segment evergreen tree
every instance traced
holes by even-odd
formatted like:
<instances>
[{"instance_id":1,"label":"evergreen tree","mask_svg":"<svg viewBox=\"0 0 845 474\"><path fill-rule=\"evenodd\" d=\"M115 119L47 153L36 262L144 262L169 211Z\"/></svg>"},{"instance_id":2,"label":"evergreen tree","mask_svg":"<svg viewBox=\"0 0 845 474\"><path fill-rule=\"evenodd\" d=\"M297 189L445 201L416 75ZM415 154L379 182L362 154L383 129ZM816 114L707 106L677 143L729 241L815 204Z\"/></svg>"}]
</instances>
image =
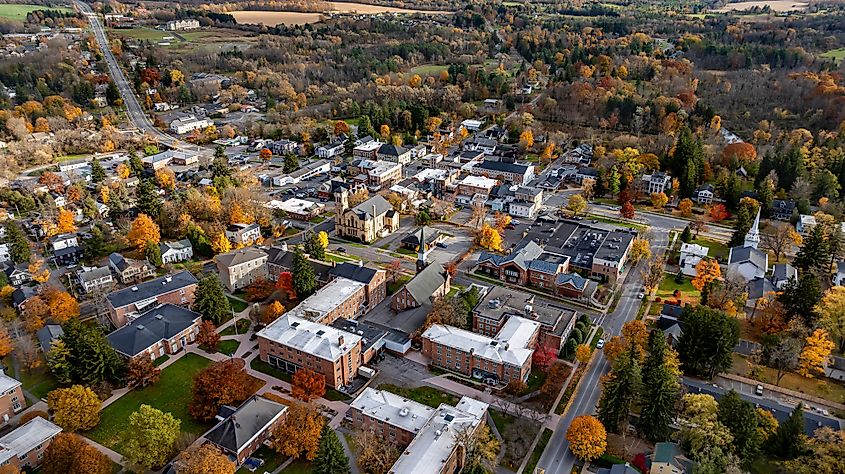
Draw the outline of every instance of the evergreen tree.
<instances>
[{"instance_id":1,"label":"evergreen tree","mask_svg":"<svg viewBox=\"0 0 845 474\"><path fill-rule=\"evenodd\" d=\"M675 149L672 155L672 160L669 162L673 175L678 177L680 184L680 198L691 197L695 189L703 180L704 162L705 164L703 145L699 137L695 136L689 128L685 126L680 132L675 145Z\"/></svg>"},{"instance_id":2,"label":"evergreen tree","mask_svg":"<svg viewBox=\"0 0 845 474\"><path fill-rule=\"evenodd\" d=\"M757 187L759 200L761 204L761 213L763 217L769 217L771 206L774 199L775 190L774 187L774 183L769 179L765 179L761 186Z\"/></svg>"},{"instance_id":3,"label":"evergreen tree","mask_svg":"<svg viewBox=\"0 0 845 474\"><path fill-rule=\"evenodd\" d=\"M742 399L734 390L731 390L719 400L718 415L718 420L729 429L733 437L733 452L743 460L750 462L755 458L759 449L761 440L757 429L758 423L758 417L755 407Z\"/></svg>"},{"instance_id":4,"label":"evergreen tree","mask_svg":"<svg viewBox=\"0 0 845 474\"><path fill-rule=\"evenodd\" d=\"M152 179L146 179L141 181L137 193L138 201L137 206L139 211L148 215L155 220L161 213L162 203L158 193L158 189Z\"/></svg>"},{"instance_id":5,"label":"evergreen tree","mask_svg":"<svg viewBox=\"0 0 845 474\"><path fill-rule=\"evenodd\" d=\"M692 233L690 229L689 225L684 228L684 229L680 237L682 242L685 243L689 243L692 239Z\"/></svg>"},{"instance_id":6,"label":"evergreen tree","mask_svg":"<svg viewBox=\"0 0 845 474\"><path fill-rule=\"evenodd\" d=\"M608 192L612 195L616 195L621 191L620 177L617 169L615 165L610 168L607 179L607 188Z\"/></svg>"},{"instance_id":7,"label":"evergreen tree","mask_svg":"<svg viewBox=\"0 0 845 474\"><path fill-rule=\"evenodd\" d=\"M71 377L73 382L91 386L104 381L119 383L122 379L125 366L123 359L117 354L98 327L84 324L77 318L73 318L63 325L64 334L60 337L70 354Z\"/></svg>"},{"instance_id":8,"label":"evergreen tree","mask_svg":"<svg viewBox=\"0 0 845 474\"><path fill-rule=\"evenodd\" d=\"M753 224L754 218L751 214L750 210L750 206L741 206L736 215L735 230L729 242L729 246L731 247L743 245L746 235Z\"/></svg>"},{"instance_id":9,"label":"evergreen tree","mask_svg":"<svg viewBox=\"0 0 845 474\"><path fill-rule=\"evenodd\" d=\"M89 233L90 237L84 239L82 244L84 255L87 260L92 261L104 255L105 247L105 240L103 232L99 226L93 226Z\"/></svg>"},{"instance_id":10,"label":"evergreen tree","mask_svg":"<svg viewBox=\"0 0 845 474\"><path fill-rule=\"evenodd\" d=\"M793 262L793 265L806 272L812 269L824 269L829 263L828 243L823 226L817 225L812 230L810 234L804 241L796 257Z\"/></svg>"},{"instance_id":11,"label":"evergreen tree","mask_svg":"<svg viewBox=\"0 0 845 474\"><path fill-rule=\"evenodd\" d=\"M147 241L144 254L146 259L154 266L158 268L163 266L162 256L160 248L158 244L152 241Z\"/></svg>"},{"instance_id":12,"label":"evergreen tree","mask_svg":"<svg viewBox=\"0 0 845 474\"><path fill-rule=\"evenodd\" d=\"M593 192L596 197L603 197L607 192L607 187L606 183L607 179L607 172L604 167L599 167L597 175L595 182L593 186Z\"/></svg>"},{"instance_id":13,"label":"evergreen tree","mask_svg":"<svg viewBox=\"0 0 845 474\"><path fill-rule=\"evenodd\" d=\"M804 422L803 411L803 404L799 403L785 422L779 425L775 434L769 438L767 447L770 454L779 458L788 460L793 459L799 456L803 449Z\"/></svg>"},{"instance_id":14,"label":"evergreen tree","mask_svg":"<svg viewBox=\"0 0 845 474\"><path fill-rule=\"evenodd\" d=\"M50 369L50 372L54 375L61 386L68 386L73 383L72 354L63 341L60 339L53 342L47 357L47 364Z\"/></svg>"},{"instance_id":15,"label":"evergreen tree","mask_svg":"<svg viewBox=\"0 0 845 474\"><path fill-rule=\"evenodd\" d=\"M787 314L790 319L797 317L802 318L804 324L808 327L816 327L818 316L814 308L821 298L822 292L817 276L809 272L801 273L797 281L790 279L783 288L783 291L777 296L777 300L782 303Z\"/></svg>"},{"instance_id":16,"label":"evergreen tree","mask_svg":"<svg viewBox=\"0 0 845 474\"><path fill-rule=\"evenodd\" d=\"M666 364L667 350L666 340L661 330L654 330L649 333L648 348L648 355L645 361L642 372L642 389L640 393L640 402L641 406L639 424L639 429L647 439L654 442L666 441L671 433L670 426L679 392L679 385L677 379Z\"/></svg>"},{"instance_id":17,"label":"evergreen tree","mask_svg":"<svg viewBox=\"0 0 845 474\"><path fill-rule=\"evenodd\" d=\"M322 246L318 234L315 232L310 232L308 236L304 242L304 251L312 258L325 261L325 250Z\"/></svg>"},{"instance_id":18,"label":"evergreen tree","mask_svg":"<svg viewBox=\"0 0 845 474\"><path fill-rule=\"evenodd\" d=\"M614 364L611 372L603 385L602 394L598 407L598 417L607 430L614 433L621 433L627 425L630 410L640 390L641 378L641 369L636 359L633 348L624 352L618 357Z\"/></svg>"},{"instance_id":19,"label":"evergreen tree","mask_svg":"<svg viewBox=\"0 0 845 474\"><path fill-rule=\"evenodd\" d=\"M303 300L315 292L317 287L316 276L313 268L304 255L302 249L297 247L295 251L292 263L292 273L295 277L293 283L294 289L299 300Z\"/></svg>"},{"instance_id":20,"label":"evergreen tree","mask_svg":"<svg viewBox=\"0 0 845 474\"><path fill-rule=\"evenodd\" d=\"M677 347L679 359L684 372L688 374L711 378L717 373L728 369L732 363L731 355L734 348L739 341L740 329L738 320L722 311L714 309L701 305L692 308L688 305L684 309L682 317L684 323L684 329L678 342Z\"/></svg>"},{"instance_id":21,"label":"evergreen tree","mask_svg":"<svg viewBox=\"0 0 845 474\"><path fill-rule=\"evenodd\" d=\"M195 295L195 301L193 306L193 310L203 315L204 319L212 321L215 325L219 325L225 321L231 314L230 304L223 291L221 284L216 276L209 274L204 277L199 281Z\"/></svg>"},{"instance_id":22,"label":"evergreen tree","mask_svg":"<svg viewBox=\"0 0 845 474\"><path fill-rule=\"evenodd\" d=\"M10 220L6 225L6 234L5 241L9 246L9 252L11 260L15 263L21 263L29 261L31 251L29 245L29 241L18 223Z\"/></svg>"},{"instance_id":23,"label":"evergreen tree","mask_svg":"<svg viewBox=\"0 0 845 474\"><path fill-rule=\"evenodd\" d=\"M365 115L360 118L357 132L357 136L360 138L367 136L375 137L376 133L372 125L371 118L367 115Z\"/></svg>"},{"instance_id":24,"label":"evergreen tree","mask_svg":"<svg viewBox=\"0 0 845 474\"><path fill-rule=\"evenodd\" d=\"M108 104L114 106L121 97L119 91L116 85L113 81L110 81L107 87L106 92L106 98Z\"/></svg>"},{"instance_id":25,"label":"evergreen tree","mask_svg":"<svg viewBox=\"0 0 845 474\"><path fill-rule=\"evenodd\" d=\"M142 160L134 150L129 153L129 168L131 169L133 176L138 177L142 175L144 169Z\"/></svg>"},{"instance_id":26,"label":"evergreen tree","mask_svg":"<svg viewBox=\"0 0 845 474\"><path fill-rule=\"evenodd\" d=\"M95 158L91 163L91 178L94 183L102 182L105 178L105 171L100 163L99 159Z\"/></svg>"},{"instance_id":27,"label":"evergreen tree","mask_svg":"<svg viewBox=\"0 0 845 474\"><path fill-rule=\"evenodd\" d=\"M297 170L300 166L298 158L295 154L289 153L284 156L284 164L283 169L284 173L291 173Z\"/></svg>"},{"instance_id":28,"label":"evergreen tree","mask_svg":"<svg viewBox=\"0 0 845 474\"><path fill-rule=\"evenodd\" d=\"M724 186L723 193L726 206L732 210L736 210L740 200L741 192L741 183L735 171L731 171Z\"/></svg>"},{"instance_id":29,"label":"evergreen tree","mask_svg":"<svg viewBox=\"0 0 845 474\"><path fill-rule=\"evenodd\" d=\"M314 461L313 474L347 474L351 473L349 461L339 440L333 429L326 422L323 426L320 438L320 442L317 456Z\"/></svg>"}]
</instances>

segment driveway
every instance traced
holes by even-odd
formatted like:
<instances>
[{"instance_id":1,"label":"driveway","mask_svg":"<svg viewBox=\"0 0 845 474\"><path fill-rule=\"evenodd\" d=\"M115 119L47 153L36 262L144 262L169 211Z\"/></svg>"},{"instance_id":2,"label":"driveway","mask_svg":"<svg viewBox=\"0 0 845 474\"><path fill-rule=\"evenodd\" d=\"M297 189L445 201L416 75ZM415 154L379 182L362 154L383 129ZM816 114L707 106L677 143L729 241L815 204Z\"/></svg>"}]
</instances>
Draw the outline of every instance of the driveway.
<instances>
[{"instance_id":1,"label":"driveway","mask_svg":"<svg viewBox=\"0 0 845 474\"><path fill-rule=\"evenodd\" d=\"M423 381L431 376L424 364L405 357L398 357L388 354L378 365L378 373L371 386L376 387L380 384L392 384L403 387L415 387L427 385Z\"/></svg>"}]
</instances>

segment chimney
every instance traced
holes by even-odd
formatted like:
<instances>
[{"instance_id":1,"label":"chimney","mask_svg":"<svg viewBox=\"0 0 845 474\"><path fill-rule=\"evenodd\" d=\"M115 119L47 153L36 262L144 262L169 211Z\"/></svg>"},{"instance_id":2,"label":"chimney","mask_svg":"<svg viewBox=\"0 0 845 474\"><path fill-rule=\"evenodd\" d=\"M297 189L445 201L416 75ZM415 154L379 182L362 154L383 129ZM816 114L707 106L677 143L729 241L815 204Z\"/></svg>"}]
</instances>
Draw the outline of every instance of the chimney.
<instances>
[{"instance_id":1,"label":"chimney","mask_svg":"<svg viewBox=\"0 0 845 474\"><path fill-rule=\"evenodd\" d=\"M338 344L339 346L343 346L344 344L344 338L341 334L339 337L338 335Z\"/></svg>"}]
</instances>

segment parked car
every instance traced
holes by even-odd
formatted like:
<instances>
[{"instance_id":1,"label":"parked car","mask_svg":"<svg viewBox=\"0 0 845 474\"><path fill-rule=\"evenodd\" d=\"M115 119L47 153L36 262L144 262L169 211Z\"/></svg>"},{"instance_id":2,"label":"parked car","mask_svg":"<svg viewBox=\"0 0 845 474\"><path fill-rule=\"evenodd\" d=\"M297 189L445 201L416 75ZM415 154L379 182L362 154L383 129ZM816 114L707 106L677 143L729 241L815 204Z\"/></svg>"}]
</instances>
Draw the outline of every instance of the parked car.
<instances>
[{"instance_id":1,"label":"parked car","mask_svg":"<svg viewBox=\"0 0 845 474\"><path fill-rule=\"evenodd\" d=\"M346 249L343 247L338 247L336 251L339 253L346 253Z\"/></svg>"},{"instance_id":2,"label":"parked car","mask_svg":"<svg viewBox=\"0 0 845 474\"><path fill-rule=\"evenodd\" d=\"M448 244L447 244L443 242L437 242L436 245L437 247L442 248L448 248Z\"/></svg>"},{"instance_id":3,"label":"parked car","mask_svg":"<svg viewBox=\"0 0 845 474\"><path fill-rule=\"evenodd\" d=\"M597 349L601 349L603 348L605 343L604 339L599 339L596 346Z\"/></svg>"},{"instance_id":4,"label":"parked car","mask_svg":"<svg viewBox=\"0 0 845 474\"><path fill-rule=\"evenodd\" d=\"M755 388L755 395L760 396L764 395L763 394L763 387L761 384L757 384Z\"/></svg>"}]
</instances>

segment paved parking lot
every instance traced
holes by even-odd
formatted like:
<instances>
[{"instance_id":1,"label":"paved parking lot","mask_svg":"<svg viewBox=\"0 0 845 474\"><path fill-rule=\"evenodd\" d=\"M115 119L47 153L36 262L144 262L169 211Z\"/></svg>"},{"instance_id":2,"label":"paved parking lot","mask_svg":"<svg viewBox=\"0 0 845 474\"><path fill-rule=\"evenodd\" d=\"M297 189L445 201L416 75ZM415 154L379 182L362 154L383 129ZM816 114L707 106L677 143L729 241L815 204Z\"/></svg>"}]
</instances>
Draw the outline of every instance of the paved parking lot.
<instances>
[{"instance_id":1,"label":"paved parking lot","mask_svg":"<svg viewBox=\"0 0 845 474\"><path fill-rule=\"evenodd\" d=\"M385 383L393 384L398 386L415 387L425 385L422 381L432 376L424 365L406 358L401 358L388 354L383 361L379 362L377 367L379 371L371 386L376 387L380 384Z\"/></svg>"}]
</instances>

